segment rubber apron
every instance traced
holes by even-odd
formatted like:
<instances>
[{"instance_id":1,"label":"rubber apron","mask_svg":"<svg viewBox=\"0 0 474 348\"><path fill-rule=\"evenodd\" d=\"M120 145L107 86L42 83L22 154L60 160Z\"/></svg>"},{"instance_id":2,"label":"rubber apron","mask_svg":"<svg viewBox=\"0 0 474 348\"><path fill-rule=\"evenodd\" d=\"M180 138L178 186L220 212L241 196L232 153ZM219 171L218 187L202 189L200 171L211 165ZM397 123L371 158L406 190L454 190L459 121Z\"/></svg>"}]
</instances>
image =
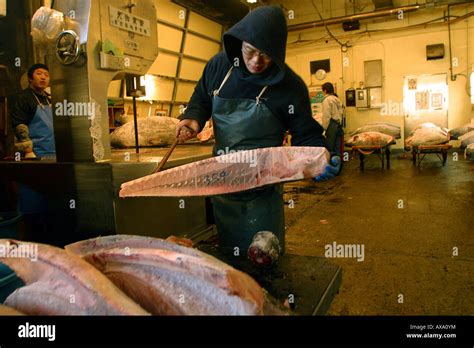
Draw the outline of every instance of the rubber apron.
<instances>
[{"instance_id":1,"label":"rubber apron","mask_svg":"<svg viewBox=\"0 0 474 348\"><path fill-rule=\"evenodd\" d=\"M282 185L273 185L238 193L215 196L211 200L219 237L219 244L221 249L235 252L237 247L240 253L246 253L254 235L260 231L272 231L278 238L281 246L284 251L284 213L283 190ZM268 86L264 87L255 99L245 99L241 98L229 99L220 97L218 94L232 73L232 67L225 77L218 90L214 90L212 113L216 143L214 150L214 155L226 154L235 151L269 147L282 146L285 128L279 119L275 117L267 106L261 102L261 98ZM243 163L243 165L255 165L255 163Z\"/></svg>"},{"instance_id":2,"label":"rubber apron","mask_svg":"<svg viewBox=\"0 0 474 348\"><path fill-rule=\"evenodd\" d=\"M53 123L52 108L48 105L44 105L37 99L39 104L36 109L35 115L29 125L29 134L33 144L33 150L37 157L50 157L55 155L55 147ZM43 212L47 210L47 201L44 195L24 185L20 185L19 191L19 198L18 207L19 211L25 214L33 214Z\"/></svg>"}]
</instances>

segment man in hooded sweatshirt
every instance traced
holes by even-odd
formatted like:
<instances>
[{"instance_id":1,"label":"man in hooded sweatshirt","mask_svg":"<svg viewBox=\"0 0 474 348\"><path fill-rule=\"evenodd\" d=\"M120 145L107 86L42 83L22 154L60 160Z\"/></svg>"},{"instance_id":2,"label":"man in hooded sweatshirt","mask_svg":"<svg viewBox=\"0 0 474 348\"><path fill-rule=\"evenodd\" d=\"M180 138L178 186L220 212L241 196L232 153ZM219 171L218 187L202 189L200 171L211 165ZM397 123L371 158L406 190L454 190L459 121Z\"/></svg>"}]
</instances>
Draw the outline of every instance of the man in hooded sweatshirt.
<instances>
[{"instance_id":1,"label":"man in hooded sweatshirt","mask_svg":"<svg viewBox=\"0 0 474 348\"><path fill-rule=\"evenodd\" d=\"M286 19L282 10L275 6L263 6L254 10L223 35L224 52L219 53L208 62L177 128L177 135L182 143L195 137L203 127L207 120L212 116L216 143L213 155L225 154L234 151L281 146L287 129L292 133L292 145L324 147L325 143L322 127L312 118L309 95L305 82L285 64L287 33ZM272 185L248 191L213 197L211 201L215 220L219 236L219 245L221 249L235 252L236 249L246 252L255 234L261 231L269 231L276 235L284 251L284 206L282 185ZM341 161L341 157L333 157L325 172L314 180L318 181L326 180L335 176L339 169Z\"/></svg>"}]
</instances>

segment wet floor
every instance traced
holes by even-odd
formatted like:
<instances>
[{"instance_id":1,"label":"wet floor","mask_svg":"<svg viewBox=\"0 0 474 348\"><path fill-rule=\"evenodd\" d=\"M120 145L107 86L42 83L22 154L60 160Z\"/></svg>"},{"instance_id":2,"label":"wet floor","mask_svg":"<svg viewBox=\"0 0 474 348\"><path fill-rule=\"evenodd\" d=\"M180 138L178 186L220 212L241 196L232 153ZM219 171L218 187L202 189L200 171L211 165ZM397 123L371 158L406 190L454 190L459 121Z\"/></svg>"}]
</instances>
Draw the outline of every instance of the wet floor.
<instances>
[{"instance_id":1,"label":"wet floor","mask_svg":"<svg viewBox=\"0 0 474 348\"><path fill-rule=\"evenodd\" d=\"M287 234L286 239L287 251L294 254L326 257L330 251L342 251L330 260L342 268L342 285L331 306L328 315L474 315L474 162L465 161L459 153L458 161L453 161L455 150L450 152L445 168L435 155L429 155L423 161L420 168L414 166L410 159L397 158L397 154L392 154L392 166L390 170L382 170L380 160L374 155L367 158L364 173L360 171L358 157L346 163L341 176L325 183L299 182L285 185L286 215ZM357 246L360 254L351 253Z\"/></svg>"}]
</instances>

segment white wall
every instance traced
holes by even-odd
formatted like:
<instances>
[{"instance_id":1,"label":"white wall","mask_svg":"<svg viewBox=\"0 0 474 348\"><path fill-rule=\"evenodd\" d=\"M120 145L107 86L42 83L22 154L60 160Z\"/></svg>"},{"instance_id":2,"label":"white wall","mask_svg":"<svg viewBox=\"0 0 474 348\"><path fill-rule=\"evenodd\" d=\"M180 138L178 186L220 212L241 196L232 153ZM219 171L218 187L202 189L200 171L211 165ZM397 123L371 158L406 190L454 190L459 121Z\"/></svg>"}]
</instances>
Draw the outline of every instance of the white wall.
<instances>
[{"instance_id":1,"label":"white wall","mask_svg":"<svg viewBox=\"0 0 474 348\"><path fill-rule=\"evenodd\" d=\"M404 76L411 75L446 73L448 77L449 95L448 128L454 128L470 122L473 115L467 82L474 63L474 16L451 25L452 54L458 61L458 67L453 69L454 74L460 74L455 81L451 81L449 67L449 42L447 25L438 25L434 27L419 27L403 31L362 33L356 34L346 33L339 29L341 25L328 27L341 42L349 41L352 45L346 53L342 53L338 44L328 36L326 44L324 39L308 45L289 44L287 52L287 64L302 77L308 86L311 84L310 61L329 58L331 62L331 70L323 82L313 79L313 83L321 84L328 81L337 84L337 92L341 99L345 99L345 89L359 87L359 81L364 81L364 60L383 59L383 83L382 102L402 103L403 99L403 90ZM358 110L352 106L347 109L347 131L351 131L362 125L372 122L389 122L403 127L403 116L380 116L380 109ZM410 25L442 16L442 9L420 11L403 19L404 25ZM323 27L298 33L290 33L288 42L295 42L298 38L306 40L313 40L326 37L327 33ZM445 55L443 59L426 61L426 44L445 43ZM384 20L362 25L361 29L384 29L403 26L401 21L390 21ZM452 7L453 14L461 15L474 11L474 4L466 6ZM342 61L343 57L348 58L349 65L343 68ZM402 147L402 141L399 141L397 147Z\"/></svg>"}]
</instances>

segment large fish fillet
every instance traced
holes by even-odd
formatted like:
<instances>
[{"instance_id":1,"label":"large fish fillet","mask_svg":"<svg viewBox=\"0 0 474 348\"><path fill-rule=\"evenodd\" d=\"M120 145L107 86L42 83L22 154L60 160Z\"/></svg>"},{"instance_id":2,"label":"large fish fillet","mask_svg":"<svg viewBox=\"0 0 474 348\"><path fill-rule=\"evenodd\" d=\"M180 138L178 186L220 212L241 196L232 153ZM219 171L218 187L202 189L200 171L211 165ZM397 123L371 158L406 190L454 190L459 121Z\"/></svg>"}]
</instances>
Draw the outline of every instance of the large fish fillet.
<instances>
[{"instance_id":1,"label":"large fish fillet","mask_svg":"<svg viewBox=\"0 0 474 348\"><path fill-rule=\"evenodd\" d=\"M323 172L328 162L329 153L322 147L273 147L235 152L195 162L150 175L122 184L120 193L120 197L149 196L208 196L242 191L267 185L315 177Z\"/></svg>"},{"instance_id":2,"label":"large fish fillet","mask_svg":"<svg viewBox=\"0 0 474 348\"><path fill-rule=\"evenodd\" d=\"M11 268L23 280L26 285L16 290L6 299L5 304L26 314L35 315L150 315L147 312L129 298L108 279L95 268L76 255L59 248L48 245L1 239L0 244L0 260ZM23 250L22 257L18 257L19 250Z\"/></svg>"},{"instance_id":3,"label":"large fish fillet","mask_svg":"<svg viewBox=\"0 0 474 348\"><path fill-rule=\"evenodd\" d=\"M200 251L160 239L137 236L118 235L91 239L66 246L66 250L76 253L95 266L128 295L151 313L161 315L254 315L263 314L264 299L262 289L250 276L237 270L213 257Z\"/></svg>"}]
</instances>

